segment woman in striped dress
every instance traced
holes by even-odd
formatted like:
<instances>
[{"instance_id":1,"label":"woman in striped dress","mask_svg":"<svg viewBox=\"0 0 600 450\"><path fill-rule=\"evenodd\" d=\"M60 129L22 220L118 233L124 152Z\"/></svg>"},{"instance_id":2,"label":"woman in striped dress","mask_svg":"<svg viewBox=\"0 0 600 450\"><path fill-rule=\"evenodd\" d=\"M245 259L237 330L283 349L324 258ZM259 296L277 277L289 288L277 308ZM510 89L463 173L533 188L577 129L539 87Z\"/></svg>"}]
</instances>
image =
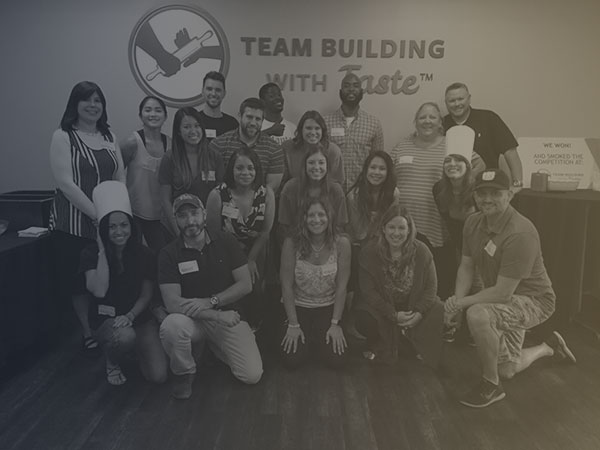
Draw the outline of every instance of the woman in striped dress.
<instances>
[{"instance_id":1,"label":"woman in striped dress","mask_svg":"<svg viewBox=\"0 0 600 450\"><path fill-rule=\"evenodd\" d=\"M445 298L450 294L453 278L448 272L439 269L453 262L453 255L451 246L447 245L448 233L440 215L432 193L433 185L442 178L443 170L443 164L446 154L445 138L443 133L442 116L438 105L430 101L420 106L415 116L415 133L398 143L390 153L394 162L397 184L400 194L399 198L401 203L408 208L415 222L418 232L426 236L431 246L438 275L438 293Z\"/></svg>"},{"instance_id":2,"label":"woman in striped dress","mask_svg":"<svg viewBox=\"0 0 600 450\"><path fill-rule=\"evenodd\" d=\"M100 183L107 180L117 180L125 183L122 157L117 141L107 122L106 100L99 86L93 82L83 81L73 87L58 130L53 133L50 149L50 164L57 186L52 212L51 227L55 232L55 238L58 275L58 284L61 297L71 297L74 309L82 327L84 349L89 350L97 348L97 344L92 337L88 319L89 299L86 293L82 277L77 277L80 252L89 244L94 243L97 235L96 212L91 198L93 189Z\"/></svg>"}]
</instances>

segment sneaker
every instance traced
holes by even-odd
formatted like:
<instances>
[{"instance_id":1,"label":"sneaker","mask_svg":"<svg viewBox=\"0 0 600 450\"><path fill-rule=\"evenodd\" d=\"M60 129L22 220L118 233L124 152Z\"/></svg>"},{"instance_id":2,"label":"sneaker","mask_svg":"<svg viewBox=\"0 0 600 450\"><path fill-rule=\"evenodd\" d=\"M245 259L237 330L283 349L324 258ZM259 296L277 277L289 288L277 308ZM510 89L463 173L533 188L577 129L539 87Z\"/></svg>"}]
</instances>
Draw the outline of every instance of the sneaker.
<instances>
[{"instance_id":1,"label":"sneaker","mask_svg":"<svg viewBox=\"0 0 600 450\"><path fill-rule=\"evenodd\" d=\"M454 327L445 327L443 333L443 341L447 343L451 343L455 341L456 328Z\"/></svg>"},{"instance_id":2,"label":"sneaker","mask_svg":"<svg viewBox=\"0 0 600 450\"><path fill-rule=\"evenodd\" d=\"M555 356L562 361L568 361L566 362L576 363L576 357L568 347L564 339L557 331L553 331L553 334L546 340L546 344L551 347L554 351Z\"/></svg>"},{"instance_id":3,"label":"sneaker","mask_svg":"<svg viewBox=\"0 0 600 450\"><path fill-rule=\"evenodd\" d=\"M195 372L190 374L178 375L174 375L172 391L172 396L177 399L187 399L191 397L192 391L192 384L195 377Z\"/></svg>"},{"instance_id":4,"label":"sneaker","mask_svg":"<svg viewBox=\"0 0 600 450\"><path fill-rule=\"evenodd\" d=\"M375 360L376 356L376 355L374 352L370 351L364 351L362 354L364 358L370 361L371 361Z\"/></svg>"},{"instance_id":5,"label":"sneaker","mask_svg":"<svg viewBox=\"0 0 600 450\"><path fill-rule=\"evenodd\" d=\"M496 385L482 377L482 382L461 399L459 401L463 405L475 408L481 408L486 407L496 402L501 400L505 397L505 393L500 382Z\"/></svg>"}]
</instances>

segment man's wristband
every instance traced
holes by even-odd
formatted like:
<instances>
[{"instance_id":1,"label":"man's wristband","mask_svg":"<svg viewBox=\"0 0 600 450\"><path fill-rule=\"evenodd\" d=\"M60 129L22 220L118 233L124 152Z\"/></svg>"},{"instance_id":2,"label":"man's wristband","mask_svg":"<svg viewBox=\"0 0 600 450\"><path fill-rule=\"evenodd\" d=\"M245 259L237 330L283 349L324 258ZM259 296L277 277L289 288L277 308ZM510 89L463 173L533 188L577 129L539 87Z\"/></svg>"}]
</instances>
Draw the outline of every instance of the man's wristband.
<instances>
[{"instance_id":1,"label":"man's wristband","mask_svg":"<svg viewBox=\"0 0 600 450\"><path fill-rule=\"evenodd\" d=\"M130 321L131 323L132 321L132 324L135 319L135 316L131 311L129 312L125 315Z\"/></svg>"},{"instance_id":2,"label":"man's wristband","mask_svg":"<svg viewBox=\"0 0 600 450\"><path fill-rule=\"evenodd\" d=\"M339 320L337 319L331 319L331 324L334 325L339 325Z\"/></svg>"},{"instance_id":3,"label":"man's wristband","mask_svg":"<svg viewBox=\"0 0 600 450\"><path fill-rule=\"evenodd\" d=\"M300 324L298 323L294 324L288 323L288 328L300 328Z\"/></svg>"}]
</instances>

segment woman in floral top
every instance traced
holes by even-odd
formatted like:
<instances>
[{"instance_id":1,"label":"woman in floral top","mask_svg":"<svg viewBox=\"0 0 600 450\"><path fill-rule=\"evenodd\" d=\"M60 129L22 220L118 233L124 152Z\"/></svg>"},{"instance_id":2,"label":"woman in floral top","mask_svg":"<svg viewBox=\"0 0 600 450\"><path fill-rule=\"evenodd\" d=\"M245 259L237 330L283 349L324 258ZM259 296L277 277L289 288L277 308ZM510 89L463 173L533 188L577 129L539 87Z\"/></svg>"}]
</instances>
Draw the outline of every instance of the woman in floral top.
<instances>
[{"instance_id":1,"label":"woman in floral top","mask_svg":"<svg viewBox=\"0 0 600 450\"><path fill-rule=\"evenodd\" d=\"M224 182L210 192L207 202L207 225L209 230L221 230L231 233L238 241L248 257L248 265L251 275L255 294L251 304L248 308L249 319L252 325L258 325L261 319L262 297L260 293L264 272L265 252L275 213L275 203L273 191L267 186L262 183L263 177L259 158L252 149L242 149L231 155L224 175Z\"/></svg>"}]
</instances>

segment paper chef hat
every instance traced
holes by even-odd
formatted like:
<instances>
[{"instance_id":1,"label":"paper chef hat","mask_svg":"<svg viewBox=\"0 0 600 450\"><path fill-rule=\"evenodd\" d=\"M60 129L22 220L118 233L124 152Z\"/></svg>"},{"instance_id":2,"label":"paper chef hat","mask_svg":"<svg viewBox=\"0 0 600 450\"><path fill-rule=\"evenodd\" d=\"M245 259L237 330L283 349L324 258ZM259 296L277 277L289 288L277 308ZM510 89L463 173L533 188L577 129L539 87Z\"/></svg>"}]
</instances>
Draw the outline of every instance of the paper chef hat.
<instances>
[{"instance_id":1,"label":"paper chef hat","mask_svg":"<svg viewBox=\"0 0 600 450\"><path fill-rule=\"evenodd\" d=\"M473 129L464 125L458 125L450 128L446 133L446 156L454 154L461 155L464 157L470 162L472 158L473 149L475 137L475 133Z\"/></svg>"},{"instance_id":2,"label":"paper chef hat","mask_svg":"<svg viewBox=\"0 0 600 450\"><path fill-rule=\"evenodd\" d=\"M95 187L92 194L93 202L96 209L96 216L98 222L109 213L116 211L121 211L126 213L132 215L131 207L127 189L124 183L110 180L112 181L104 181Z\"/></svg>"}]
</instances>

